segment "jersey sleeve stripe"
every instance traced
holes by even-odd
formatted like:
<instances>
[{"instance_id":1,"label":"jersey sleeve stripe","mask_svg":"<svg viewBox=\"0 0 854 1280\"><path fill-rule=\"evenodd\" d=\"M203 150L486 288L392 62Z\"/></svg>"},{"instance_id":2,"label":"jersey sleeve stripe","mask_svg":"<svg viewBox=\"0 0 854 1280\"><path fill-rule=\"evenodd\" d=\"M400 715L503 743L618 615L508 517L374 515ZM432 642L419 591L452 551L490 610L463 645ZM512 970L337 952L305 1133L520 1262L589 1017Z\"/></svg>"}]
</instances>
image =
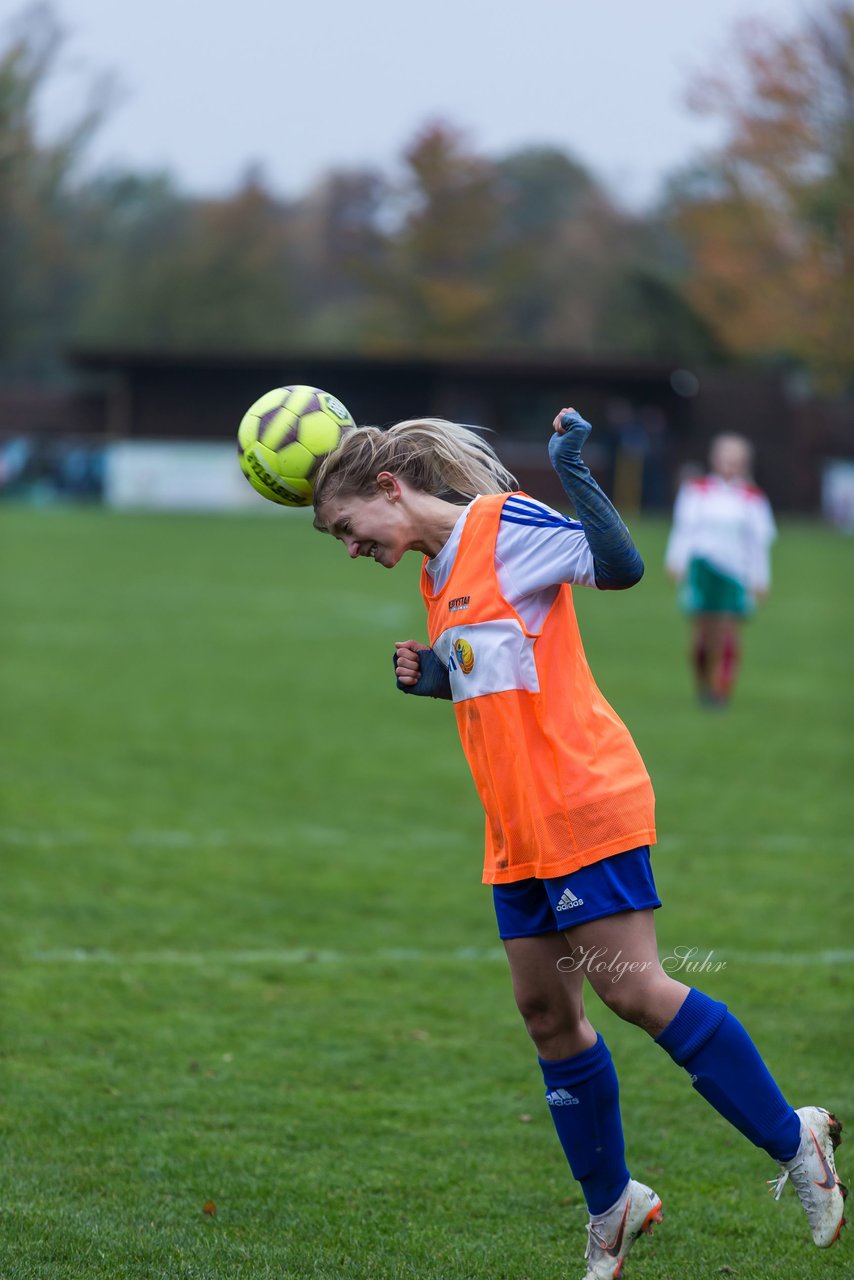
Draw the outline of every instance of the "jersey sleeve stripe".
<instances>
[{"instance_id":1,"label":"jersey sleeve stripe","mask_svg":"<svg viewBox=\"0 0 854 1280\"><path fill-rule=\"evenodd\" d=\"M502 519L505 513L509 516L529 516L549 525L567 527L580 527L577 522L572 521L546 506L535 501L518 498L514 496L506 501L502 510Z\"/></svg>"},{"instance_id":2,"label":"jersey sleeve stripe","mask_svg":"<svg viewBox=\"0 0 854 1280\"><path fill-rule=\"evenodd\" d=\"M529 499L514 495L512 495L506 501L503 509L510 507L522 510L527 510L541 515L555 514L545 505L535 500Z\"/></svg>"},{"instance_id":3,"label":"jersey sleeve stripe","mask_svg":"<svg viewBox=\"0 0 854 1280\"><path fill-rule=\"evenodd\" d=\"M545 528L564 528L574 530L583 530L583 525L579 522L573 521L563 517L558 519L536 518L529 516L502 511L501 521L532 527Z\"/></svg>"}]
</instances>

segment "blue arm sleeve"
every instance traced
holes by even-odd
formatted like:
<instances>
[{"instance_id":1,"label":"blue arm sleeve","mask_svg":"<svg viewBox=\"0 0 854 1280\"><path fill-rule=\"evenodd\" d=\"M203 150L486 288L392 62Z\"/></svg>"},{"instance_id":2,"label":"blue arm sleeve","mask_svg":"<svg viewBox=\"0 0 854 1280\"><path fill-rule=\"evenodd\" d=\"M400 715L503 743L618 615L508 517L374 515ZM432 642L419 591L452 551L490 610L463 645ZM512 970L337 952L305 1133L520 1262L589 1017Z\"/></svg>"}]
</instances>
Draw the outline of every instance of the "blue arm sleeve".
<instances>
[{"instance_id":1,"label":"blue arm sleeve","mask_svg":"<svg viewBox=\"0 0 854 1280\"><path fill-rule=\"evenodd\" d=\"M581 457L581 449L592 428L578 413L564 413L562 420L565 431L564 435L553 434L549 443L549 452L552 463L583 527L593 557L595 581L598 588L615 590L626 589L639 581L644 571L643 561L626 527L615 508L597 484Z\"/></svg>"},{"instance_id":2,"label":"blue arm sleeve","mask_svg":"<svg viewBox=\"0 0 854 1280\"><path fill-rule=\"evenodd\" d=\"M397 687L403 693L452 700L449 675L446 667L431 648L419 651L420 675L415 685L403 685L400 681L396 681ZM394 667L397 668L397 654L393 658Z\"/></svg>"}]
</instances>

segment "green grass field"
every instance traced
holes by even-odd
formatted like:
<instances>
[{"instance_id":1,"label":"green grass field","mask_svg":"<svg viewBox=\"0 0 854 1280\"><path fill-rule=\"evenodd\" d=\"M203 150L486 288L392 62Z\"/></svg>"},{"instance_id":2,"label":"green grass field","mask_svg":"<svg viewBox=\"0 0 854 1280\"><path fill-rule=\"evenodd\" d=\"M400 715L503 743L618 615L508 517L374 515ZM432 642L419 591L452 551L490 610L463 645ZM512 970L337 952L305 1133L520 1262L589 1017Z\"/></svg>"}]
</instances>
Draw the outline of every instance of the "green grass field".
<instances>
[{"instance_id":1,"label":"green grass field","mask_svg":"<svg viewBox=\"0 0 854 1280\"><path fill-rule=\"evenodd\" d=\"M302 516L213 518L2 510L3 716L0 1271L1 1280L292 1278L319 1280L570 1280L583 1274L585 1210L553 1134L534 1054L514 1007L487 891L480 884L482 819L447 705L401 697L391 684L391 641L425 633L414 562L390 574L316 535ZM703 713L692 704L683 627L661 569L665 527L643 522L635 531L649 568L641 587L624 594L576 592L589 658L602 688L632 729L656 783L660 839L654 864L665 907L658 915L662 954L688 946L727 964L693 979L745 1021L792 1102L830 1105L849 1125L839 1171L854 1178L854 945L850 904L852 543L814 526L785 524L775 556L775 593L747 635L745 670L735 705L725 714ZM620 1073L630 1168L663 1195L666 1222L625 1264L626 1280L854 1276L854 1242L817 1252L791 1189L775 1205L764 1187L775 1166L721 1121L657 1047L590 997L591 1017L608 1038Z\"/></svg>"}]
</instances>

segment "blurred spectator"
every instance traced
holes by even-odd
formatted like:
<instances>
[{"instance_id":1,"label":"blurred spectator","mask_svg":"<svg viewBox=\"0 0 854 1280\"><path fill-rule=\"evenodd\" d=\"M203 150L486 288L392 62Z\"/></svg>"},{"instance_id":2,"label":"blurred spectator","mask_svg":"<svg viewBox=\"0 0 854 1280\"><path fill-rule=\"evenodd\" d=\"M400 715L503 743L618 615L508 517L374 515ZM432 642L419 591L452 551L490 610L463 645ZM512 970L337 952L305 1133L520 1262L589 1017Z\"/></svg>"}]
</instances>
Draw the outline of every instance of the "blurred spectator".
<instances>
[{"instance_id":1,"label":"blurred spectator","mask_svg":"<svg viewBox=\"0 0 854 1280\"><path fill-rule=\"evenodd\" d=\"M614 399L609 402L606 408L606 422L611 432L615 450L612 495L615 506L624 513L635 514L640 511L642 501L644 466L649 447L647 431L643 420L628 400Z\"/></svg>"},{"instance_id":2,"label":"blurred spectator","mask_svg":"<svg viewBox=\"0 0 854 1280\"><path fill-rule=\"evenodd\" d=\"M31 502L72 501L92 501L102 498L104 479L104 448L103 443L50 435L12 436L0 442L0 498L24 499Z\"/></svg>"},{"instance_id":3,"label":"blurred spectator","mask_svg":"<svg viewBox=\"0 0 854 1280\"><path fill-rule=\"evenodd\" d=\"M641 421L646 435L646 449L642 477L642 504L644 509L660 509L669 505L669 496L666 458L667 440L667 419L662 409L656 405L645 405L641 412Z\"/></svg>"}]
</instances>

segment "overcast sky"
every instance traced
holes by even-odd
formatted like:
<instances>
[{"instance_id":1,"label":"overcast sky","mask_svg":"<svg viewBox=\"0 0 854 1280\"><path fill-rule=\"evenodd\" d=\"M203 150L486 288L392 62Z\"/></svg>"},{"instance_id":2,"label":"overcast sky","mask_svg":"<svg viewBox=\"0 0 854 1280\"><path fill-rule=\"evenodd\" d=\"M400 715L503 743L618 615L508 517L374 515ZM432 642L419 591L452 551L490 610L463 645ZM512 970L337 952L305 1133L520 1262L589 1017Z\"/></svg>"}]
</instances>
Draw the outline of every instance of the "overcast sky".
<instances>
[{"instance_id":1,"label":"overcast sky","mask_svg":"<svg viewBox=\"0 0 854 1280\"><path fill-rule=\"evenodd\" d=\"M750 17L766 17L782 28L792 27L810 6L807 0L508 0L361 0L196 0L57 0L55 8L68 32L63 69L46 101L44 123L48 131L78 104L82 87L98 72L113 72L122 93L91 149L91 161L147 170L167 167L188 191L214 193L232 190L249 163L259 162L272 186L283 195L299 195L327 168L376 164L388 170L419 127L439 117L465 129L474 148L492 156L531 142L556 145L589 165L627 205L638 208L651 199L663 175L716 138L713 127L687 112L683 97L694 73L709 69L724 53L734 21ZM3 19L20 12L22 4L0 0Z\"/></svg>"}]
</instances>

